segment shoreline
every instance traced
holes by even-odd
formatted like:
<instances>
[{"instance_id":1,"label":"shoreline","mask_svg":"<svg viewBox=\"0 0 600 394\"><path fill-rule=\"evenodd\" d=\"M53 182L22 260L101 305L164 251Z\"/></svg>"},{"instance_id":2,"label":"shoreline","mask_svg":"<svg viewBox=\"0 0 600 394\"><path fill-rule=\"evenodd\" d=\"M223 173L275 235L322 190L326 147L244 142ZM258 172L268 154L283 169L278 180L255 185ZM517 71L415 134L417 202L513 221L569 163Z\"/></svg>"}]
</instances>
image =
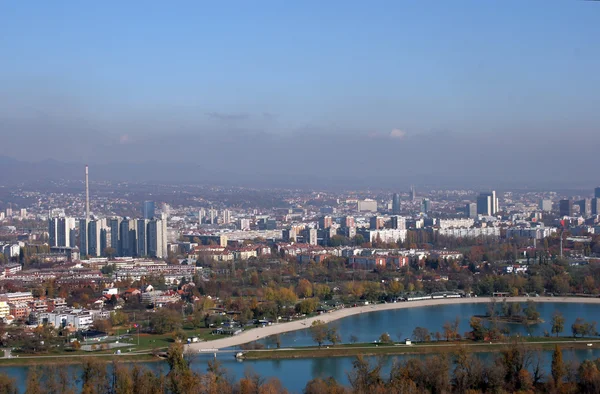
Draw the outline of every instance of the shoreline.
<instances>
[{"instance_id":1,"label":"shoreline","mask_svg":"<svg viewBox=\"0 0 600 394\"><path fill-rule=\"evenodd\" d=\"M187 349L199 352L208 352L237 346L275 335L309 328L314 321L319 320L328 323L358 314L392 310L445 305L491 303L494 299L498 303L505 299L498 297L473 297L465 298L437 299L368 305L338 309L332 312L296 321L280 323L275 323L270 326L245 331L238 335L197 343L186 345ZM507 302L525 302L529 301L540 302L565 303L600 304L600 298L572 297L506 297Z\"/></svg>"}]
</instances>

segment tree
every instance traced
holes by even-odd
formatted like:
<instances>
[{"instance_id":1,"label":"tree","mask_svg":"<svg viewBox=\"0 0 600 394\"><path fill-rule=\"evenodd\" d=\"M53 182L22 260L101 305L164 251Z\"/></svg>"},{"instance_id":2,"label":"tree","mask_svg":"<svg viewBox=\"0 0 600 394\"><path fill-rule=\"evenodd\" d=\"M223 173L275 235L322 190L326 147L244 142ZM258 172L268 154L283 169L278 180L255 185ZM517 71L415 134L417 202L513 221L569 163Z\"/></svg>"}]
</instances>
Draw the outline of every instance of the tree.
<instances>
[{"instance_id":1,"label":"tree","mask_svg":"<svg viewBox=\"0 0 600 394\"><path fill-rule=\"evenodd\" d=\"M354 344L358 342L358 337L355 335L351 335L349 339L352 344Z\"/></svg>"},{"instance_id":2,"label":"tree","mask_svg":"<svg viewBox=\"0 0 600 394\"><path fill-rule=\"evenodd\" d=\"M379 339L379 342L386 344L390 344L394 342L393 341L390 335L386 332L382 333Z\"/></svg>"},{"instance_id":3,"label":"tree","mask_svg":"<svg viewBox=\"0 0 600 394\"><path fill-rule=\"evenodd\" d=\"M109 392L110 388L108 384L107 373L105 364L95 358L88 358L83 361L82 370L82 394L101 394Z\"/></svg>"},{"instance_id":4,"label":"tree","mask_svg":"<svg viewBox=\"0 0 600 394\"><path fill-rule=\"evenodd\" d=\"M323 321L319 320L314 320L310 328L310 332L313 339L318 345L320 348L328 336L328 331L327 327Z\"/></svg>"},{"instance_id":5,"label":"tree","mask_svg":"<svg viewBox=\"0 0 600 394\"><path fill-rule=\"evenodd\" d=\"M474 340L479 341L483 340L485 337L485 329L481 321L481 319L479 319L473 316L470 320L470 325L472 329L471 333Z\"/></svg>"},{"instance_id":6,"label":"tree","mask_svg":"<svg viewBox=\"0 0 600 394\"><path fill-rule=\"evenodd\" d=\"M429 341L430 339L430 334L428 329L423 327L416 327L413 331L413 335L412 333L413 339L417 342L422 342Z\"/></svg>"},{"instance_id":7,"label":"tree","mask_svg":"<svg viewBox=\"0 0 600 394\"><path fill-rule=\"evenodd\" d=\"M526 318L530 321L538 321L540 316L540 314L537 310L537 308L535 302L531 300L528 300L526 304L524 311Z\"/></svg>"},{"instance_id":8,"label":"tree","mask_svg":"<svg viewBox=\"0 0 600 394\"><path fill-rule=\"evenodd\" d=\"M551 326L551 332L557 336L564 331L565 318L564 317L560 312L556 311L555 311L552 317Z\"/></svg>"},{"instance_id":9,"label":"tree","mask_svg":"<svg viewBox=\"0 0 600 394\"><path fill-rule=\"evenodd\" d=\"M557 387L561 385L563 379L566 373L566 368L563 361L561 349L556 345L552 356L551 369L551 374L553 378L554 382Z\"/></svg>"},{"instance_id":10,"label":"tree","mask_svg":"<svg viewBox=\"0 0 600 394\"><path fill-rule=\"evenodd\" d=\"M162 308L157 311L153 313L150 319L150 327L154 333L158 334L162 334L173 331L176 329L181 327L182 323L181 315L176 311L164 308Z\"/></svg>"},{"instance_id":11,"label":"tree","mask_svg":"<svg viewBox=\"0 0 600 394\"><path fill-rule=\"evenodd\" d=\"M305 298L312 297L313 295L313 287L311 283L306 279L300 279L297 286L296 291L297 295L301 298Z\"/></svg>"},{"instance_id":12,"label":"tree","mask_svg":"<svg viewBox=\"0 0 600 394\"><path fill-rule=\"evenodd\" d=\"M337 328L333 327L332 327L328 329L327 334L327 338L332 344L334 347L337 343L341 342L341 337L339 333L338 332Z\"/></svg>"}]
</instances>

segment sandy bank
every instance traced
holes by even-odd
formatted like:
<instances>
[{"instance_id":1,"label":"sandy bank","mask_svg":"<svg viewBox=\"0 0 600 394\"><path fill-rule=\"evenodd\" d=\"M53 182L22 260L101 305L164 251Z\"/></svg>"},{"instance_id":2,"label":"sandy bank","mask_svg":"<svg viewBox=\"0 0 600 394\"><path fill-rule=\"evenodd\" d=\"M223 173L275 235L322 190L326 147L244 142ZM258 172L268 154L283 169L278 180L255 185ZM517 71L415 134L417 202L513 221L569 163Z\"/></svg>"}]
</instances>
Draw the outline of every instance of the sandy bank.
<instances>
[{"instance_id":1,"label":"sandy bank","mask_svg":"<svg viewBox=\"0 0 600 394\"><path fill-rule=\"evenodd\" d=\"M389 310L413 308L442 305L486 303L492 302L493 298L489 297L473 298L435 299L419 301L404 302L370 305L340 309L333 312L301 320L274 324L263 328L259 328L246 331L236 336L230 336L216 340L192 344L188 345L190 349L197 351L212 349L220 349L230 347L237 346L273 335L309 328L313 321L320 320L326 323L357 314ZM506 300L510 302L524 302L531 300L538 302L550 302L581 303L600 304L600 298L576 298L572 297L568 298L556 297L511 297ZM495 298L496 302L501 302L503 298Z\"/></svg>"}]
</instances>

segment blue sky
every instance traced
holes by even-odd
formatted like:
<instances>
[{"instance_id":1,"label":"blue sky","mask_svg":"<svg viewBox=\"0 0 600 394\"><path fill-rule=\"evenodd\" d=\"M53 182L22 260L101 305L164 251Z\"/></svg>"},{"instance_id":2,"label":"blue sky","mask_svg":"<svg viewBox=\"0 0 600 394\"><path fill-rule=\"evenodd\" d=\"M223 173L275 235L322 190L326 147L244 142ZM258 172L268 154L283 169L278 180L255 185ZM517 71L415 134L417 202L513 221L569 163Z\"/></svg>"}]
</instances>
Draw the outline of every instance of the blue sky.
<instances>
[{"instance_id":1,"label":"blue sky","mask_svg":"<svg viewBox=\"0 0 600 394\"><path fill-rule=\"evenodd\" d=\"M430 143L442 132L449 140L473 138L483 142L499 135L523 138L524 143L559 140L564 134L597 140L599 117L600 65L600 3L571 0L484 1L479 0L427 1L308 1L206 2L202 1L0 2L0 108L0 134L38 135L40 129L78 144L83 135L90 139L102 137L101 145L140 160L151 148L161 147L161 135L199 135L214 143L226 141L214 136L250 133L249 141L281 139L282 147L305 135L329 141L328 137L348 136L349 140L377 150L391 143ZM88 155L74 159L102 160L101 156Z\"/></svg>"}]
</instances>

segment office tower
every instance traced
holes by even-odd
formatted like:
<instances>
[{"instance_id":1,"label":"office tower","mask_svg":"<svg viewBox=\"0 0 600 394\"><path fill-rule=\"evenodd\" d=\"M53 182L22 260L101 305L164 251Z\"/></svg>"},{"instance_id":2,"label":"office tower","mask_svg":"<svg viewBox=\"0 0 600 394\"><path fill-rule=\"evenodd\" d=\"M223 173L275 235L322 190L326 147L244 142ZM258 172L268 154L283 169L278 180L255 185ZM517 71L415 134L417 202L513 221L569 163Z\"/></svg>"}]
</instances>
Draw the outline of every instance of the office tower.
<instances>
[{"instance_id":1,"label":"office tower","mask_svg":"<svg viewBox=\"0 0 600 394\"><path fill-rule=\"evenodd\" d=\"M391 228L394 229L401 230L405 230L406 228L406 221L404 217L400 216L392 216L391 219Z\"/></svg>"},{"instance_id":2,"label":"office tower","mask_svg":"<svg viewBox=\"0 0 600 394\"><path fill-rule=\"evenodd\" d=\"M96 220L92 220L88 222L88 233L87 231L88 239L88 255L97 257L101 255L103 250L101 246L101 237L102 221Z\"/></svg>"},{"instance_id":3,"label":"office tower","mask_svg":"<svg viewBox=\"0 0 600 394\"><path fill-rule=\"evenodd\" d=\"M327 229L331 227L333 223L333 220L331 216L324 216L319 218L319 228L322 229Z\"/></svg>"},{"instance_id":4,"label":"office tower","mask_svg":"<svg viewBox=\"0 0 600 394\"><path fill-rule=\"evenodd\" d=\"M476 218L477 216L477 204L475 203L467 203L465 207L465 215L469 218Z\"/></svg>"},{"instance_id":5,"label":"office tower","mask_svg":"<svg viewBox=\"0 0 600 394\"><path fill-rule=\"evenodd\" d=\"M106 227L102 227L100 231L100 251L101 251L100 255L104 257L106 249L110 246L109 239L109 231Z\"/></svg>"},{"instance_id":6,"label":"office tower","mask_svg":"<svg viewBox=\"0 0 600 394\"><path fill-rule=\"evenodd\" d=\"M575 201L575 205L579 206L580 210L580 215L584 217L590 216L591 212L591 199L583 199L576 202Z\"/></svg>"},{"instance_id":7,"label":"office tower","mask_svg":"<svg viewBox=\"0 0 600 394\"><path fill-rule=\"evenodd\" d=\"M410 191L411 201L416 201L416 191L415 187L411 185Z\"/></svg>"},{"instance_id":8,"label":"office tower","mask_svg":"<svg viewBox=\"0 0 600 394\"><path fill-rule=\"evenodd\" d=\"M120 218L110 218L108 226L110 230L110 248L114 249L114 253L118 256L122 256L122 253L120 239L120 226L122 219Z\"/></svg>"},{"instance_id":9,"label":"office tower","mask_svg":"<svg viewBox=\"0 0 600 394\"><path fill-rule=\"evenodd\" d=\"M573 216L573 202L570 200L564 199L566 200L560 200L559 203L559 215L562 217L566 216L571 217Z\"/></svg>"},{"instance_id":10,"label":"office tower","mask_svg":"<svg viewBox=\"0 0 600 394\"><path fill-rule=\"evenodd\" d=\"M153 201L144 201L142 207L142 219L150 220L150 219L154 218L155 214L155 202Z\"/></svg>"},{"instance_id":11,"label":"office tower","mask_svg":"<svg viewBox=\"0 0 600 394\"><path fill-rule=\"evenodd\" d=\"M401 210L401 207L400 196L398 193L394 193L393 195L392 202L392 213L396 215L400 214Z\"/></svg>"},{"instance_id":12,"label":"office tower","mask_svg":"<svg viewBox=\"0 0 600 394\"><path fill-rule=\"evenodd\" d=\"M483 215L489 216L494 215L499 211L499 204L497 196L495 191L491 191L493 192L489 192L481 193L477 198L477 213Z\"/></svg>"},{"instance_id":13,"label":"office tower","mask_svg":"<svg viewBox=\"0 0 600 394\"><path fill-rule=\"evenodd\" d=\"M600 187L596 187L594 190L594 198L600 198Z\"/></svg>"},{"instance_id":14,"label":"office tower","mask_svg":"<svg viewBox=\"0 0 600 394\"><path fill-rule=\"evenodd\" d=\"M136 256L148 256L147 243L147 230L148 220L144 219L136 219L136 241L137 245L136 250Z\"/></svg>"},{"instance_id":15,"label":"office tower","mask_svg":"<svg viewBox=\"0 0 600 394\"><path fill-rule=\"evenodd\" d=\"M136 230L135 221L128 218L123 218L120 224L120 229L119 233L120 237L120 241L121 255L130 257L135 255L135 250L137 246L136 241L136 237L135 232Z\"/></svg>"},{"instance_id":16,"label":"office tower","mask_svg":"<svg viewBox=\"0 0 600 394\"><path fill-rule=\"evenodd\" d=\"M80 257L84 257L88 255L88 229L89 219L79 219L79 247Z\"/></svg>"},{"instance_id":17,"label":"office tower","mask_svg":"<svg viewBox=\"0 0 600 394\"><path fill-rule=\"evenodd\" d=\"M355 221L354 217L350 216L347 216L342 219L342 226L346 228L351 228L355 227Z\"/></svg>"},{"instance_id":18,"label":"office tower","mask_svg":"<svg viewBox=\"0 0 600 394\"><path fill-rule=\"evenodd\" d=\"M539 203L539 208L541 211L548 212L552 211L553 203L552 205L552 200L546 199L541 199Z\"/></svg>"},{"instance_id":19,"label":"office tower","mask_svg":"<svg viewBox=\"0 0 600 394\"><path fill-rule=\"evenodd\" d=\"M148 222L147 229L147 247L148 255L153 256L151 257L165 258L168 256L167 249L167 244L166 233L165 228L166 220L160 219L153 219Z\"/></svg>"},{"instance_id":20,"label":"office tower","mask_svg":"<svg viewBox=\"0 0 600 394\"><path fill-rule=\"evenodd\" d=\"M596 215L600 214L600 198L593 198L591 201L591 211L592 215Z\"/></svg>"},{"instance_id":21,"label":"office tower","mask_svg":"<svg viewBox=\"0 0 600 394\"><path fill-rule=\"evenodd\" d=\"M422 200L421 211L421 212L425 213L429 213L431 208L431 203L429 199L425 198Z\"/></svg>"},{"instance_id":22,"label":"office tower","mask_svg":"<svg viewBox=\"0 0 600 394\"><path fill-rule=\"evenodd\" d=\"M72 231L75 227L75 219L66 217L58 217L49 219L49 245L59 247L69 247L74 246Z\"/></svg>"}]
</instances>

